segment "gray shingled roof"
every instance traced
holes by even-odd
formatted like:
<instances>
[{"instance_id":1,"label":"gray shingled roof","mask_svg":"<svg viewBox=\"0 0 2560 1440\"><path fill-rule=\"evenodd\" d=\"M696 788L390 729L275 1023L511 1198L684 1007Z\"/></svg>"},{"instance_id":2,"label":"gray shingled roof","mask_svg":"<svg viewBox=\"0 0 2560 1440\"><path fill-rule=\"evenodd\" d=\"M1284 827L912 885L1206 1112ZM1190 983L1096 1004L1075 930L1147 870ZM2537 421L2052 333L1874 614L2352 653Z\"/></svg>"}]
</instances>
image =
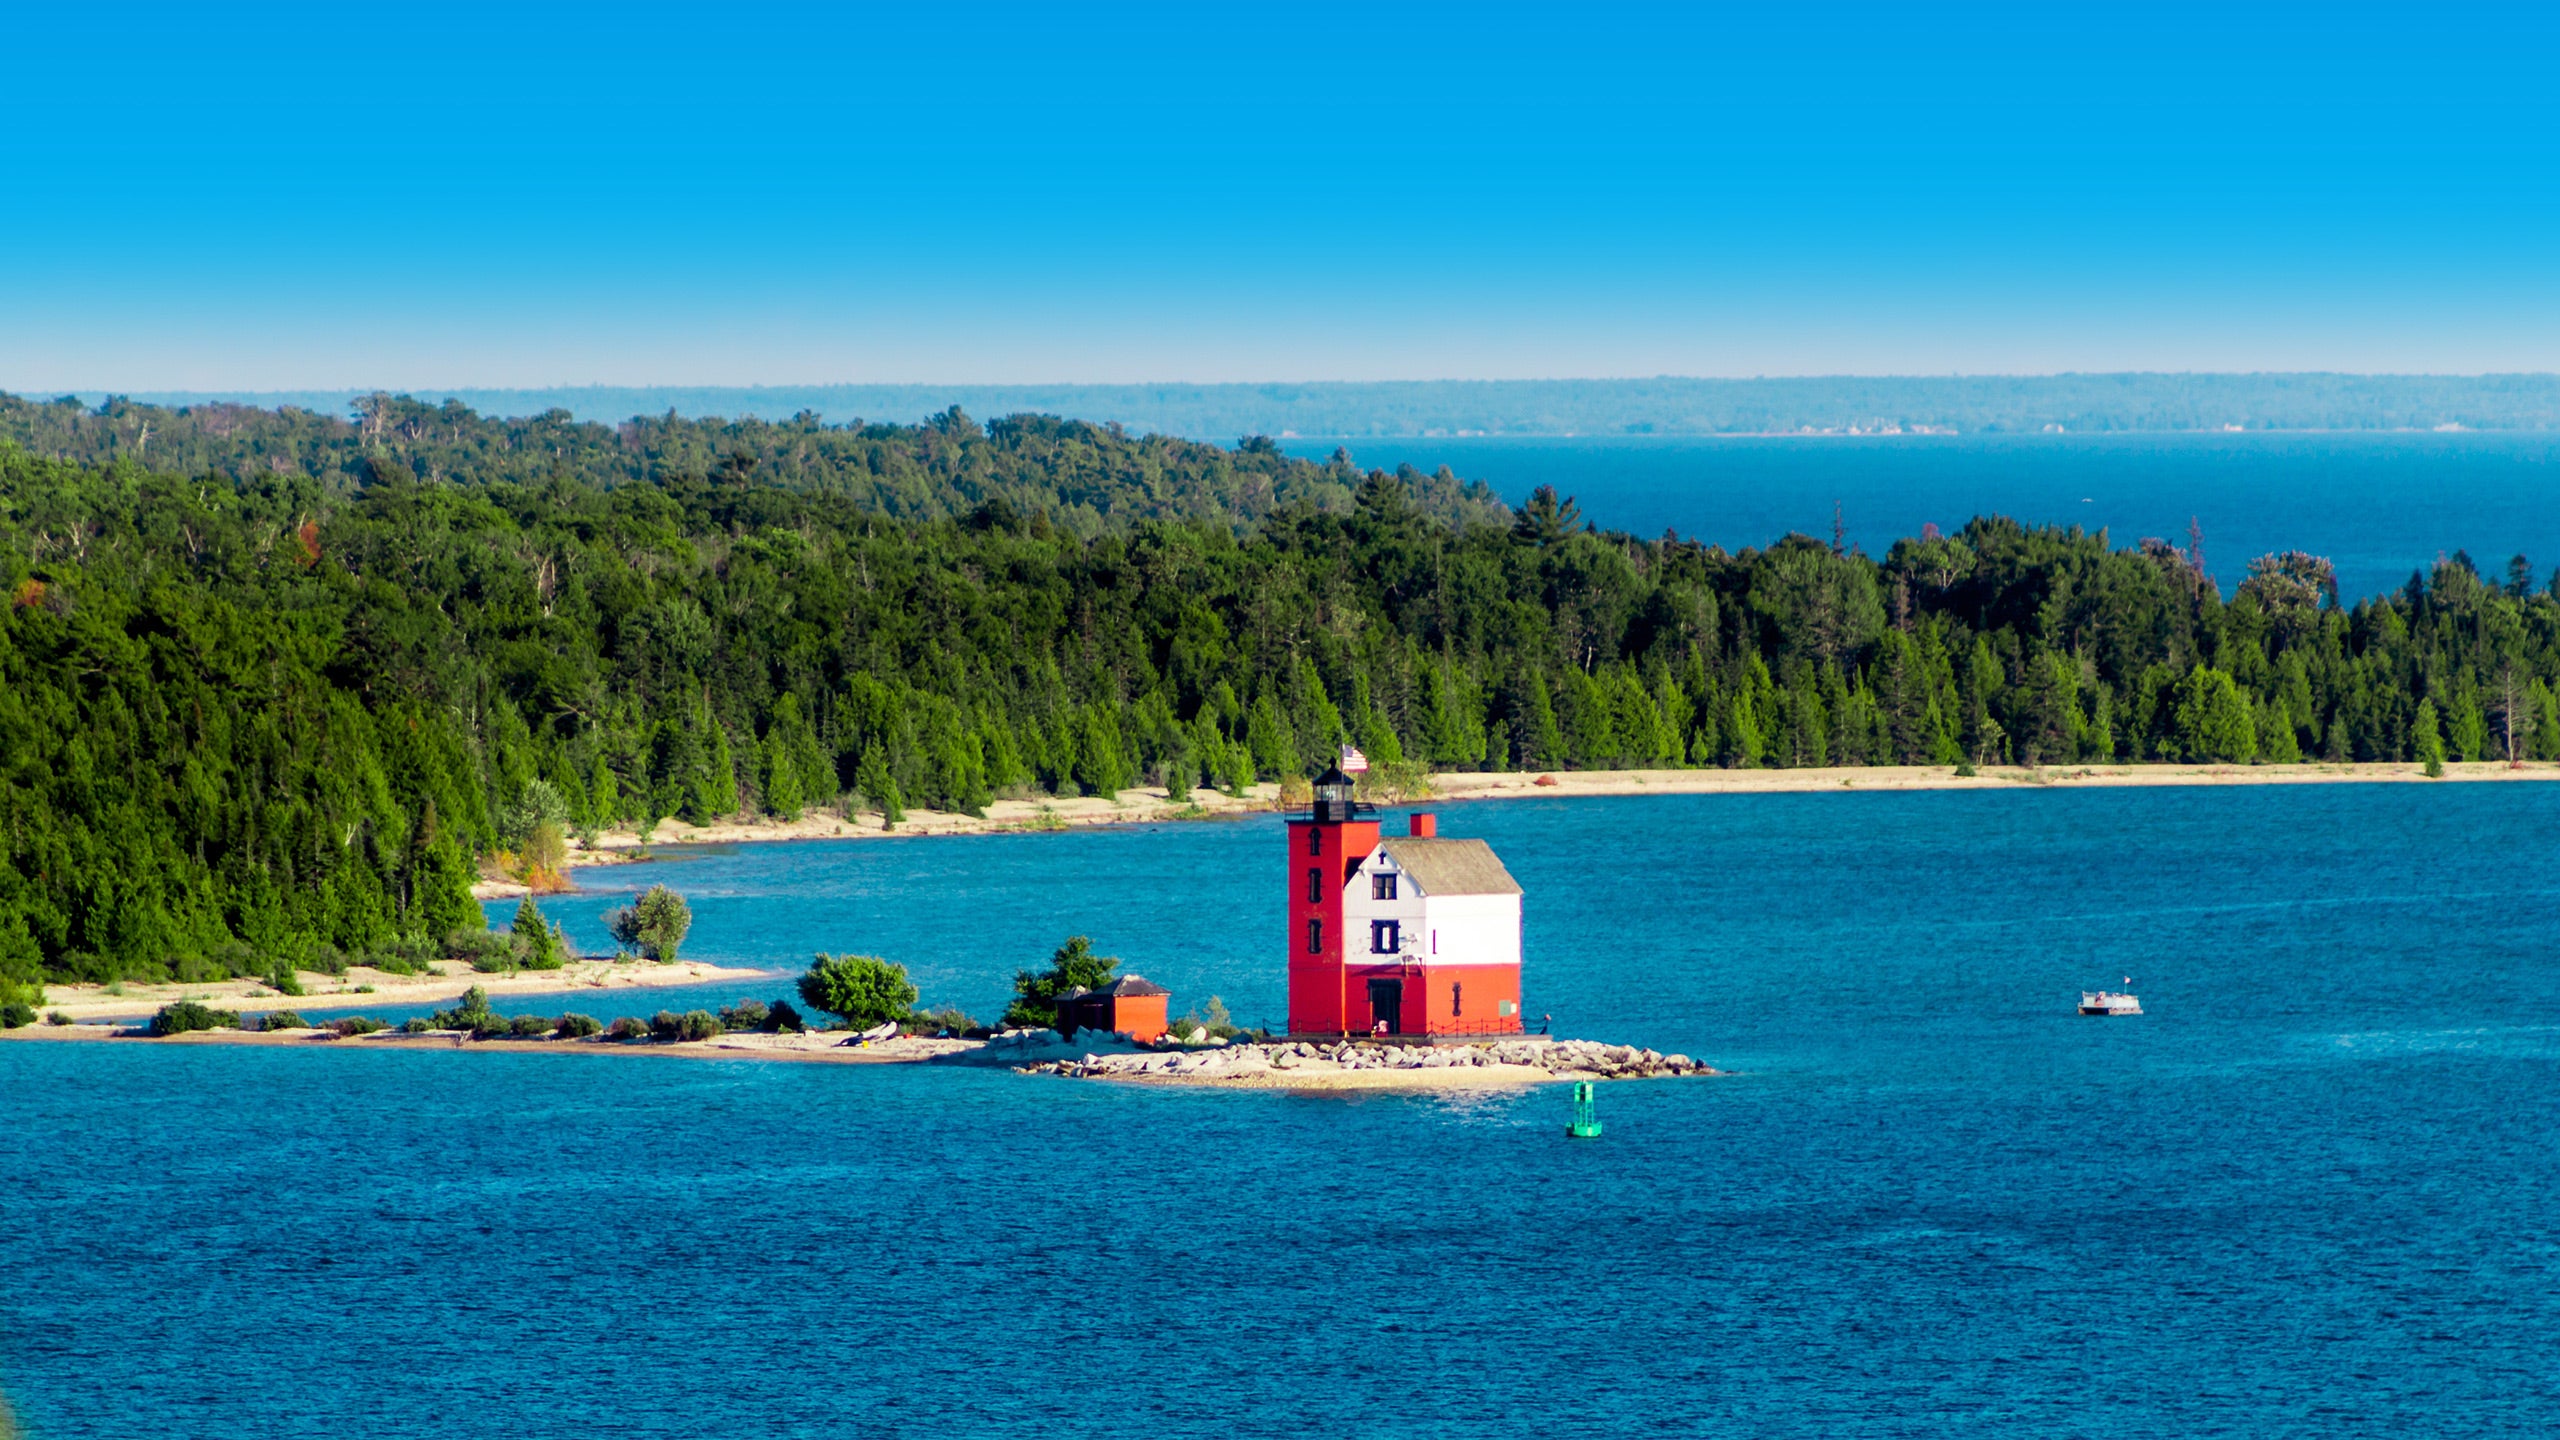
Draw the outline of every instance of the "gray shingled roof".
<instances>
[{"instance_id":1,"label":"gray shingled roof","mask_svg":"<svg viewBox=\"0 0 2560 1440\"><path fill-rule=\"evenodd\" d=\"M1076 988L1059 999L1076 998L1087 995L1124 996L1149 996L1170 994L1169 990L1145 979L1142 975L1133 974L1116 978L1110 985L1096 989Z\"/></svg>"},{"instance_id":2,"label":"gray shingled roof","mask_svg":"<svg viewBox=\"0 0 2560 1440\"><path fill-rule=\"evenodd\" d=\"M1405 873L1412 877L1426 895L1523 894L1522 890L1486 842L1480 839L1439 839L1393 838L1381 841L1379 848Z\"/></svg>"}]
</instances>

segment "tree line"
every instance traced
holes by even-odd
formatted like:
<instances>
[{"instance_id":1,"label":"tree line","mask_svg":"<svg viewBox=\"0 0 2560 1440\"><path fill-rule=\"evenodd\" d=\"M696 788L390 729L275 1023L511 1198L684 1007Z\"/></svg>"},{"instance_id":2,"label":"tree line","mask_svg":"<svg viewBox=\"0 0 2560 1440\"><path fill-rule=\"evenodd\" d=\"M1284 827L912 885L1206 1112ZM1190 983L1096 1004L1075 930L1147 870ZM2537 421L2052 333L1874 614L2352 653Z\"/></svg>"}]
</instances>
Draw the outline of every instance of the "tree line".
<instances>
[{"instance_id":1,"label":"tree line","mask_svg":"<svg viewBox=\"0 0 2560 1440\"><path fill-rule=\"evenodd\" d=\"M2342 607L2326 562L2301 554L2262 557L2227 597L2179 547L1992 518L1899 541L1881 559L1795 535L1743 552L1599 530L1549 490L1514 512L1450 478L1307 466L1285 498L1215 489L1244 473L1283 474L1268 441L1195 455L1154 506L1085 506L1080 474L1142 475L1167 442L1022 416L984 428L950 414L916 427L815 428L911 457L961 453L915 505L787 474L742 451L705 470L438 469L384 430L340 468L155 469L137 454L63 459L0 442L0 980L205 976L421 955L482 921L468 888L482 859L555 823L576 830L845 806L976 811L998 796L1245 785L1308 773L1348 741L1388 769L2560 758L2560 604L2519 557L2491 577L2457 554L2388 595Z\"/></svg>"}]
</instances>

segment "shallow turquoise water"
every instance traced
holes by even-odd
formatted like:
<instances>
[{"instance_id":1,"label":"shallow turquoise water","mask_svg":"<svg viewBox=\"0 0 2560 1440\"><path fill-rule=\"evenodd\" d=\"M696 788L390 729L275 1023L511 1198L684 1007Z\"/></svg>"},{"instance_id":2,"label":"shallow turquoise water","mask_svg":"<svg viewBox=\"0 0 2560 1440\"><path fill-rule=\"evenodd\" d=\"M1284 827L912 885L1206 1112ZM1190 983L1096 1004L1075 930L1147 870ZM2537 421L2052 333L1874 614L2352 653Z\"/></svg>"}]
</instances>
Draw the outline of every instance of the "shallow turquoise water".
<instances>
[{"instance_id":1,"label":"shallow turquoise water","mask_svg":"<svg viewBox=\"0 0 2560 1440\"><path fill-rule=\"evenodd\" d=\"M526 1055L0 1044L0 1376L35 1437L383 1433L435 1436L1137 1433L1935 1435L2543 1434L2560 1408L2560 1222L2550 1093L2560 1077L2560 887L2544 862L2560 795L2547 786L2405 786L1671 798L1447 806L1443 833L1489 837L1528 888L1529 1004L1569 1031L1692 1051L1742 1074L1603 1088L1604 1139L1568 1143L1562 1095L1330 1098L1113 1089L992 1073ZM656 868L696 904L695 954L794 966L811 949L870 949L910 963L930 997L992 1011L1010 975L1076 927L1192 1003L1215 989L1246 1019L1279 1012L1280 840L1265 820L1070 834L744 848ZM2073 992L2130 972L2151 1015L2080 1020ZM563 907L575 932L607 896Z\"/></svg>"}]
</instances>

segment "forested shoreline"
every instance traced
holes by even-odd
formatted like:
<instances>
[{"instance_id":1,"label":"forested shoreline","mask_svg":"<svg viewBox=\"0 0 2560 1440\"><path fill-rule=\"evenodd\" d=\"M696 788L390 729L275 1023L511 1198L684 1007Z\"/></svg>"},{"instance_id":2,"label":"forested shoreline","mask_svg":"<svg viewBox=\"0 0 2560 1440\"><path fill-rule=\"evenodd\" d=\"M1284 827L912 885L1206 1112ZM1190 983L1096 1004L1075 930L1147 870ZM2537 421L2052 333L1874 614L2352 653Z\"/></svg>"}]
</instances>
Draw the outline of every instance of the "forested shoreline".
<instances>
[{"instance_id":1,"label":"forested shoreline","mask_svg":"<svg viewBox=\"0 0 2560 1440\"><path fill-rule=\"evenodd\" d=\"M1870 556L1797 535L1745 552L1597 530L1549 491L1514 514L1478 484L1291 460L1258 437L1228 449L1025 415L981 426L954 410L921 425L502 422L398 401L348 422L293 412L96 412L0 397L0 983L265 972L281 962L426 946L481 923L467 888L481 856L517 845L554 799L572 828L857 804L973 811L999 795L1242 784L1303 773L1348 739L1394 774L1420 769L1822 765L2560 757L2560 603L2518 557L2489 578L2455 555L2395 594L2341 608L2323 560L2265 556L2226 598L2181 547L1986 518Z\"/></svg>"}]
</instances>

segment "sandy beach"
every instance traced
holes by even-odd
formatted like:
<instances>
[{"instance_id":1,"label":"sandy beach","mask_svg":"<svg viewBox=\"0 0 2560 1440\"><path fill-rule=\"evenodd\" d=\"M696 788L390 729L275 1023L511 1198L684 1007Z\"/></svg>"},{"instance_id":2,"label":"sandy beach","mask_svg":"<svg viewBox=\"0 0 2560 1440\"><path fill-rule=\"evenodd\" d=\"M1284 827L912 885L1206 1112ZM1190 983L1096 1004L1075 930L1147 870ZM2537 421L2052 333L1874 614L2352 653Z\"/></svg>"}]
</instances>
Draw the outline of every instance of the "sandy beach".
<instances>
[{"instance_id":1,"label":"sandy beach","mask_svg":"<svg viewBox=\"0 0 2560 1440\"><path fill-rule=\"evenodd\" d=\"M1945 766L1828 767L1807 769L1563 771L1538 773L1448 773L1433 777L1438 798L1444 801L1549 797L1816 792L1851 790L2008 790L2053 787L2163 787L2329 783L2416 783L2560 781L2560 762L2447 764L2441 781L2430 781L2418 764L2318 762L2290 765L2128 764L1987 768L1968 778Z\"/></svg>"},{"instance_id":2,"label":"sandy beach","mask_svg":"<svg viewBox=\"0 0 2560 1440\"><path fill-rule=\"evenodd\" d=\"M0 1032L0 1042L47 1043L109 1043L151 1046L253 1046L277 1048L324 1046L370 1050L434 1050L488 1054L616 1055L705 1059L740 1058L856 1064L914 1063L975 1049L979 1042L906 1035L855 1046L845 1032L737 1032L698 1042L618 1041L599 1036L572 1040L554 1037L473 1039L463 1030L439 1030L413 1034L393 1029L344 1038L326 1030L245 1031L224 1028L164 1037L140 1036L100 1023L59 1026L40 1024Z\"/></svg>"},{"instance_id":3,"label":"sandy beach","mask_svg":"<svg viewBox=\"0 0 2560 1440\"><path fill-rule=\"evenodd\" d=\"M665 965L646 961L596 959L570 962L559 970L483 974L458 961L439 962L434 975L401 975L356 965L344 977L304 971L297 978L305 993L299 996L280 995L255 977L180 983L126 982L113 986L48 984L39 1011L64 1013L76 1020L140 1019L180 999L195 999L217 1008L250 1012L404 1006L455 1000L475 985L486 990L497 1009L508 995L706 984L748 980L778 972L686 962Z\"/></svg>"},{"instance_id":4,"label":"sandy beach","mask_svg":"<svg viewBox=\"0 0 2560 1440\"><path fill-rule=\"evenodd\" d=\"M2560 780L2560 762L2450 762L2440 780L2430 780L2415 763L2311 763L2290 765L2126 764L1985 768L1972 777L1945 766L1891 766L1788 769L1564 770L1541 772L1445 772L1431 777L1431 795L1394 804L1421 805L1493 800L1647 795L1949 790L2025 790L2055 787L2163 787L2340 783L2510 783ZM740 820L701 826L663 821L645 845L633 830L604 831L592 847L572 848L565 863L573 869L645 860L649 845L751 843L788 840L874 840L924 836L1029 832L1227 817L1279 809L1279 786L1257 783L1242 798L1204 789L1177 803L1160 788L1131 788L1112 800L1091 797L1002 800L990 804L984 817L915 809L895 828L883 829L876 813L811 812L798 821ZM473 892L485 900L527 894L522 884L484 879Z\"/></svg>"},{"instance_id":5,"label":"sandy beach","mask_svg":"<svg viewBox=\"0 0 2560 1440\"><path fill-rule=\"evenodd\" d=\"M1161 788L1132 788L1109 800L1096 797L1013 799L990 802L983 817L911 808L897 826L884 829L876 811L843 816L831 810L812 810L796 821L756 818L695 826L676 820L662 821L645 843L637 831L625 828L600 832L592 846L572 845L564 865L572 869L641 861L651 846L746 843L801 840L892 840L919 836L1053 831L1109 825L1203 819L1269 810L1278 804L1279 785L1258 783L1242 799L1203 788L1181 803L1170 800ZM480 900L514 898L530 893L524 884L486 877L472 888Z\"/></svg>"}]
</instances>

